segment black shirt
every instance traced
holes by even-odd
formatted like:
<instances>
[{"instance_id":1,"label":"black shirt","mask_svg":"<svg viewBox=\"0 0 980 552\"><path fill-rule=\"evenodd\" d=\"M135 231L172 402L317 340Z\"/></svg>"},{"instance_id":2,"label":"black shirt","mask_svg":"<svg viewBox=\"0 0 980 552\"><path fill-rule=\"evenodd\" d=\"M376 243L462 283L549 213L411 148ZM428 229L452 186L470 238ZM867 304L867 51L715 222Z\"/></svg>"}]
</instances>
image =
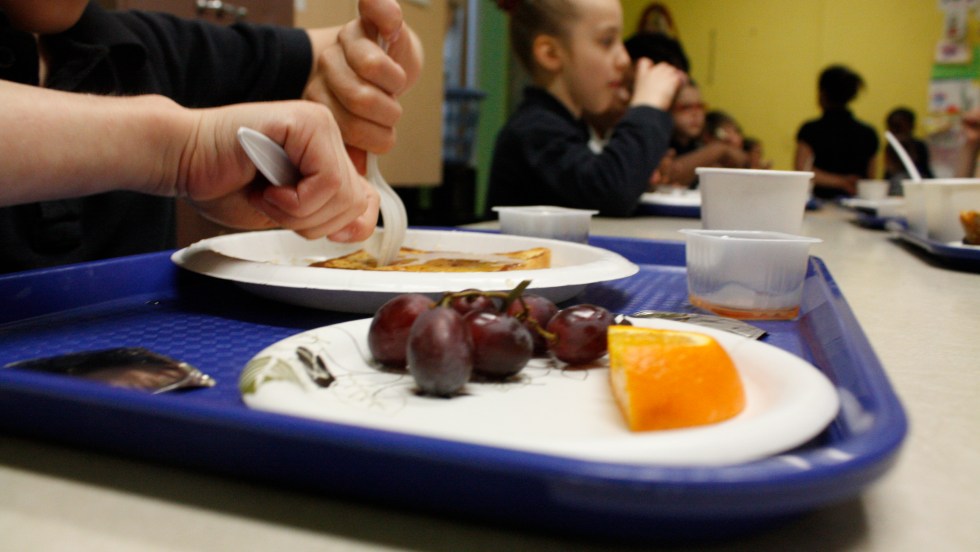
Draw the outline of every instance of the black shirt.
<instances>
[{"instance_id":1,"label":"black shirt","mask_svg":"<svg viewBox=\"0 0 980 552\"><path fill-rule=\"evenodd\" d=\"M856 176L860 178L871 178L867 173L870 160L878 153L879 141L876 131L870 126L856 119L848 109L828 110L818 119L806 122L797 133L797 140L804 142L812 148L814 154L813 167L832 173ZM813 189L816 196L824 197L840 194L840 190L817 186Z\"/></svg>"},{"instance_id":2,"label":"black shirt","mask_svg":"<svg viewBox=\"0 0 980 552\"><path fill-rule=\"evenodd\" d=\"M632 214L649 185L649 179L667 150L672 127L672 119L668 113L651 107L632 107L616 127L609 141L601 153L596 154L588 147L589 135L586 123L573 117L564 105L543 89L530 87L524 91L524 99L497 137L490 173L488 202L490 206L545 204L576 208L595 209L608 216L626 216Z\"/></svg>"},{"instance_id":3,"label":"black shirt","mask_svg":"<svg viewBox=\"0 0 980 552\"><path fill-rule=\"evenodd\" d=\"M115 95L162 94L187 107L208 107L241 102L299 98L312 68L312 49L304 30L242 24L226 27L160 14L106 11L91 2L77 24L66 32L40 38L50 57L46 87L65 91ZM126 192L111 192L81 198L19 205L0 208L0 273L169 249L175 246L175 200ZM38 86L38 52L33 36L13 29L0 11L0 79Z\"/></svg>"}]
</instances>

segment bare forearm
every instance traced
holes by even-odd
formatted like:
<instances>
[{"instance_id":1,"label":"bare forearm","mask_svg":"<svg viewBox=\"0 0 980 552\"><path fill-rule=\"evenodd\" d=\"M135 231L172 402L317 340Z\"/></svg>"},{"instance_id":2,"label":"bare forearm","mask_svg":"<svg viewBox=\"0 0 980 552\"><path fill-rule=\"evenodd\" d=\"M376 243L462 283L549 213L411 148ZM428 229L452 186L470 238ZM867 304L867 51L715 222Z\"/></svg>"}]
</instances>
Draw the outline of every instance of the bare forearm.
<instances>
[{"instance_id":1,"label":"bare forearm","mask_svg":"<svg viewBox=\"0 0 980 552\"><path fill-rule=\"evenodd\" d=\"M972 141L967 141L960 150L958 160L957 158L956 173L956 177L974 177L976 172L977 158L980 153L980 142Z\"/></svg>"},{"instance_id":2,"label":"bare forearm","mask_svg":"<svg viewBox=\"0 0 980 552\"><path fill-rule=\"evenodd\" d=\"M691 184L696 176L695 169L699 167L721 166L732 167L745 167L745 153L739 152L740 156L735 155L734 148L718 142L714 142L686 154L678 156L673 162L670 169L670 180L686 186Z\"/></svg>"},{"instance_id":3,"label":"bare forearm","mask_svg":"<svg viewBox=\"0 0 980 552\"><path fill-rule=\"evenodd\" d=\"M123 189L171 196L176 178L175 171L186 140L180 138L180 126L188 123L184 110L169 100L151 96L129 98L103 97L59 92L0 81L0 130L0 206L49 199L84 196L115 189Z\"/></svg>"},{"instance_id":4,"label":"bare forearm","mask_svg":"<svg viewBox=\"0 0 980 552\"><path fill-rule=\"evenodd\" d=\"M829 172L821 169L813 168L814 175L813 184L817 186L842 190L847 193L853 195L856 191L856 183L858 177Z\"/></svg>"}]
</instances>

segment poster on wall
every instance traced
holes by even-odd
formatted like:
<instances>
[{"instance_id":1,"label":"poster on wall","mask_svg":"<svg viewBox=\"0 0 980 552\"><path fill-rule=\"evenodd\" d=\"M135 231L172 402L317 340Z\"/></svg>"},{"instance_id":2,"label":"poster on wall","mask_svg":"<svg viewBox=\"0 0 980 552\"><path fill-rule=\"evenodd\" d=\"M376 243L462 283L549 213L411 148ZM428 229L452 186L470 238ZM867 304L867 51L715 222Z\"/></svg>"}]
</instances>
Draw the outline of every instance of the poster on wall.
<instances>
[{"instance_id":1,"label":"poster on wall","mask_svg":"<svg viewBox=\"0 0 980 552\"><path fill-rule=\"evenodd\" d=\"M942 32L936 44L932 72L929 86L928 113L924 124L934 173L938 177L954 176L957 158L962 140L960 120L963 113L980 107L980 12L980 0L938 0L938 7L944 15Z\"/></svg>"}]
</instances>

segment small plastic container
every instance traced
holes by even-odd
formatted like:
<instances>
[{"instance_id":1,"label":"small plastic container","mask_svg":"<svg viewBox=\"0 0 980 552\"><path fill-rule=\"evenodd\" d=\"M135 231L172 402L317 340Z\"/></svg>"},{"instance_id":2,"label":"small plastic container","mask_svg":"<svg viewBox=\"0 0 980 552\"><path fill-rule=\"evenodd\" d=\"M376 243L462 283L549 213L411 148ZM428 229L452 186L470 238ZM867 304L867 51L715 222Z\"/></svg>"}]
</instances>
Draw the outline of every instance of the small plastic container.
<instances>
[{"instance_id":1,"label":"small plastic container","mask_svg":"<svg viewBox=\"0 0 980 552\"><path fill-rule=\"evenodd\" d=\"M962 242L965 233L959 218L960 212L966 210L980 210L980 179L968 178L955 178L951 179L923 179L926 227L927 238L946 244L952 243L957 244Z\"/></svg>"},{"instance_id":2,"label":"small plastic container","mask_svg":"<svg viewBox=\"0 0 980 552\"><path fill-rule=\"evenodd\" d=\"M798 315L807 268L810 247L821 240L808 237L768 231L716 230L687 229L680 231L687 236L686 255L689 300L694 305L723 316L742 319L770 320L793 319Z\"/></svg>"},{"instance_id":3,"label":"small plastic container","mask_svg":"<svg viewBox=\"0 0 980 552\"><path fill-rule=\"evenodd\" d=\"M699 177L699 187L701 191L701 213L702 229L773 231L795 234L801 233L805 209L811 192L814 173L807 171L786 171L699 167L694 170Z\"/></svg>"},{"instance_id":4,"label":"small plastic container","mask_svg":"<svg viewBox=\"0 0 980 552\"><path fill-rule=\"evenodd\" d=\"M871 200L884 200L889 194L890 183L888 180L874 179L863 179L857 181L857 197L862 199Z\"/></svg>"},{"instance_id":5,"label":"small plastic container","mask_svg":"<svg viewBox=\"0 0 980 552\"><path fill-rule=\"evenodd\" d=\"M501 233L561 240L587 244L591 223L591 218L599 211L540 205L538 206L506 206L492 207L499 215Z\"/></svg>"},{"instance_id":6,"label":"small plastic container","mask_svg":"<svg viewBox=\"0 0 980 552\"><path fill-rule=\"evenodd\" d=\"M923 181L907 180L902 180L902 189L905 202L905 208L908 230L912 233L921 237L926 237L927 233L926 211L925 200L925 185Z\"/></svg>"}]
</instances>

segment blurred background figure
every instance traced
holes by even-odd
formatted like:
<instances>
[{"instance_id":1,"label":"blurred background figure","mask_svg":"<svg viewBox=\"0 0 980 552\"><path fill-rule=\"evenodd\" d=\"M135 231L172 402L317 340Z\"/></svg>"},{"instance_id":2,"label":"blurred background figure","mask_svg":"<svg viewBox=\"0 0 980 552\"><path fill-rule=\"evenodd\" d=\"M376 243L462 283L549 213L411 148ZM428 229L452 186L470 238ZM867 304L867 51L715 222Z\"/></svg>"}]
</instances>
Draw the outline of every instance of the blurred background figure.
<instances>
[{"instance_id":1,"label":"blurred background figure","mask_svg":"<svg viewBox=\"0 0 980 552\"><path fill-rule=\"evenodd\" d=\"M687 73L689 72L689 62L681 44L677 40L662 32L640 32L627 39L624 44L632 62L624 74L623 85L616 96L612 105L604 111L597 113L587 111L583 113L583 118L588 124L590 132L590 148L598 154L608 142L613 129L628 109L635 78L635 65L639 59L646 58L655 63L665 62Z\"/></svg>"},{"instance_id":2,"label":"blurred background figure","mask_svg":"<svg viewBox=\"0 0 980 552\"><path fill-rule=\"evenodd\" d=\"M740 131L732 139L738 141L737 146L730 141L712 138L710 142L705 141L705 133L707 129L707 107L702 98L700 90L694 81L689 81L678 93L671 108L674 125L670 147L677 153L670 164L669 170L664 170L665 182L684 187L695 187L697 182L695 171L696 167L746 167L749 157L742 148ZM728 129L739 127L730 116L719 112L718 120L729 119Z\"/></svg>"},{"instance_id":3,"label":"blurred background figure","mask_svg":"<svg viewBox=\"0 0 980 552\"><path fill-rule=\"evenodd\" d=\"M814 172L814 195L823 198L854 196L858 179L875 179L876 157L879 145L878 133L870 125L855 118L848 106L864 86L862 76L842 65L832 65L821 72L818 82L818 102L823 115L819 118L805 122L797 133L797 145L794 164L796 170L810 170Z\"/></svg>"},{"instance_id":4,"label":"blurred background figure","mask_svg":"<svg viewBox=\"0 0 980 552\"><path fill-rule=\"evenodd\" d=\"M719 141L744 150L744 138L743 133L737 121L730 115L724 111L720 110L712 110L707 113L705 119L705 129L701 140L706 144Z\"/></svg>"},{"instance_id":5,"label":"blurred background figure","mask_svg":"<svg viewBox=\"0 0 980 552\"><path fill-rule=\"evenodd\" d=\"M678 39L678 33L672 17L667 7L661 3L657 2L651 2L644 10L640 16L635 34L652 33L656 33L663 34L676 40Z\"/></svg>"},{"instance_id":6,"label":"blurred background figure","mask_svg":"<svg viewBox=\"0 0 980 552\"><path fill-rule=\"evenodd\" d=\"M900 142L923 178L933 178L934 174L930 165L930 156L928 148L925 142L915 137L914 133L916 120L916 115L911 109L904 107L899 107L892 110L886 118L886 127ZM890 144L886 144L884 152L884 178L890 181L890 195L900 195L901 187L901 180L910 177L897 153Z\"/></svg>"},{"instance_id":7,"label":"blurred background figure","mask_svg":"<svg viewBox=\"0 0 980 552\"><path fill-rule=\"evenodd\" d=\"M772 160L766 159L763 144L759 139L752 137L745 137L743 141L743 149L748 156L748 168L768 170L772 168Z\"/></svg>"},{"instance_id":8,"label":"blurred background figure","mask_svg":"<svg viewBox=\"0 0 980 552\"><path fill-rule=\"evenodd\" d=\"M980 108L975 108L964 113L961 118L963 141L959 155L955 176L969 178L975 177L977 172L976 170L978 154L980 154Z\"/></svg>"},{"instance_id":9,"label":"blurred background figure","mask_svg":"<svg viewBox=\"0 0 980 552\"><path fill-rule=\"evenodd\" d=\"M705 117L705 129L701 140L706 146L717 142L740 150L746 153L744 168L759 169L771 169L771 162L764 159L764 150L760 140L747 138L737 120L727 112L720 110L710 110Z\"/></svg>"},{"instance_id":10,"label":"blurred background figure","mask_svg":"<svg viewBox=\"0 0 980 552\"><path fill-rule=\"evenodd\" d=\"M671 121L668 109L687 75L673 65L642 59L633 65L620 36L622 31L622 9L618 0L543 0L520 2L498 0L498 6L509 14L511 48L532 79L533 85L525 88L522 102L497 134L489 177L488 202L490 206L547 204L598 210L603 216L627 216L633 213L649 186L649 179L668 149ZM584 114L605 114L625 107L629 103L598 154L589 146L590 130ZM632 86L625 84L632 67Z\"/></svg>"}]
</instances>

